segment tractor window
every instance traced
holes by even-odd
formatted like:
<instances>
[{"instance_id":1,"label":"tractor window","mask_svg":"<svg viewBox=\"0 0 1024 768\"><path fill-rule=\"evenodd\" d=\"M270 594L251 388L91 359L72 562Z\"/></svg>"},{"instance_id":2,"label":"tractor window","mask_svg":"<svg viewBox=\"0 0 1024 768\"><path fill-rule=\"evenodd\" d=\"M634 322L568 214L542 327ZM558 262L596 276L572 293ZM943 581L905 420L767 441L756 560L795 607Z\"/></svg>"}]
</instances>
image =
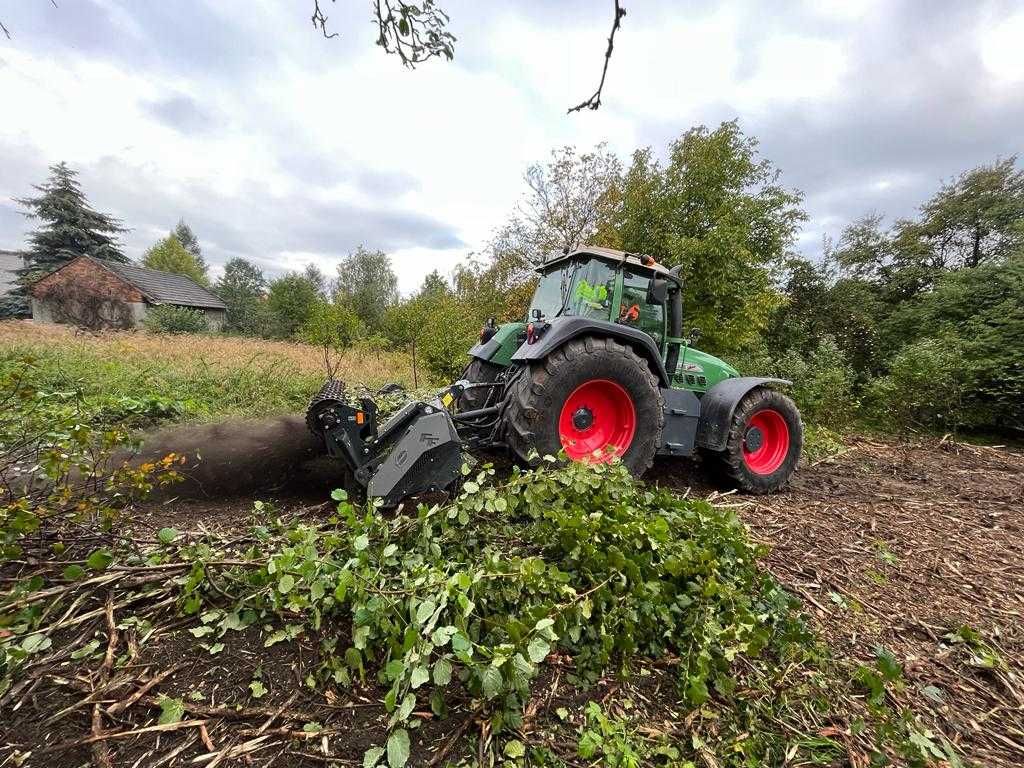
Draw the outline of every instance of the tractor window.
<instances>
[{"instance_id":1,"label":"tractor window","mask_svg":"<svg viewBox=\"0 0 1024 768\"><path fill-rule=\"evenodd\" d=\"M532 319L533 309L540 309L548 321L559 316L579 316L608 320L614 291L615 270L613 265L599 259L591 259L566 263L542 275L531 303L529 318Z\"/></svg>"},{"instance_id":2,"label":"tractor window","mask_svg":"<svg viewBox=\"0 0 1024 768\"><path fill-rule=\"evenodd\" d=\"M636 274L628 270L624 274L622 297L619 312L619 322L636 327L653 337L659 346L663 341L665 329L665 309L663 304L647 304L647 297L651 275Z\"/></svg>"}]
</instances>

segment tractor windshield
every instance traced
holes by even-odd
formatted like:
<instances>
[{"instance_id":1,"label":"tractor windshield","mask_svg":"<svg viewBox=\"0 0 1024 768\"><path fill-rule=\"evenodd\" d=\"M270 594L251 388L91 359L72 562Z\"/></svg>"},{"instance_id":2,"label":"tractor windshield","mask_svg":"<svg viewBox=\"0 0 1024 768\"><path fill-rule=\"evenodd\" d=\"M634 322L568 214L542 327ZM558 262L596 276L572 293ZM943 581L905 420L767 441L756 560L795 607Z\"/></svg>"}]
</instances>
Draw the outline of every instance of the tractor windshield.
<instances>
[{"instance_id":1,"label":"tractor windshield","mask_svg":"<svg viewBox=\"0 0 1024 768\"><path fill-rule=\"evenodd\" d=\"M560 316L580 316L608 320L613 297L616 271L613 265L601 259L594 258L565 262L543 273L537 286L530 308L529 318L533 318L534 310L540 310L547 321Z\"/></svg>"}]
</instances>

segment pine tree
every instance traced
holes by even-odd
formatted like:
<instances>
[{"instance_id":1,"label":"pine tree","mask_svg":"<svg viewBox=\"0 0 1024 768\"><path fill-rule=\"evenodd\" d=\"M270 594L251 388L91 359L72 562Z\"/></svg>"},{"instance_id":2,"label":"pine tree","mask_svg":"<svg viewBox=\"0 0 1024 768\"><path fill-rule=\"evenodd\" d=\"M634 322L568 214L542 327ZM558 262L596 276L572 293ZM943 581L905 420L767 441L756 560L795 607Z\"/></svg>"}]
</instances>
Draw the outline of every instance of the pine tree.
<instances>
[{"instance_id":1,"label":"pine tree","mask_svg":"<svg viewBox=\"0 0 1024 768\"><path fill-rule=\"evenodd\" d=\"M33 187L40 193L37 197L16 198L15 202L27 209L24 216L43 222L29 237L28 266L17 271L19 285L0 301L0 317L28 316L27 286L41 275L58 268L72 259L82 255L123 263L128 261L121 251L116 236L128 232L116 218L92 210L76 178L77 172L62 162L50 166L50 178L44 183Z\"/></svg>"},{"instance_id":2,"label":"pine tree","mask_svg":"<svg viewBox=\"0 0 1024 768\"><path fill-rule=\"evenodd\" d=\"M202 254L202 250L199 244L198 238L194 232L184 219L179 219L179 221L174 229L170 234L176 238L181 244L195 259L204 276L208 275L208 266Z\"/></svg>"}]
</instances>

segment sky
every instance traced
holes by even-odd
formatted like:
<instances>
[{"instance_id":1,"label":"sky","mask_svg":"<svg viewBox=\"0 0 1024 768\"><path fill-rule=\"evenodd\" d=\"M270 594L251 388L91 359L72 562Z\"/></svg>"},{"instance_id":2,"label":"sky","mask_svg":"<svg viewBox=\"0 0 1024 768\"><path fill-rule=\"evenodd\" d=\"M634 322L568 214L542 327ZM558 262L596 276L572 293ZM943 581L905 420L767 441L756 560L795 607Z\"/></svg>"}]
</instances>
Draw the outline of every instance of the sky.
<instances>
[{"instance_id":1,"label":"sky","mask_svg":"<svg viewBox=\"0 0 1024 768\"><path fill-rule=\"evenodd\" d=\"M971 167L1021 152L1024 137L1024 1L758 0L621 0L628 13L618 34L600 111L565 114L596 87L612 15L612 0L439 1L457 38L454 61L432 60L410 71L375 45L369 0L319 0L338 36L327 40L310 22L313 0L59 0L0 3L0 19L12 35L0 45L0 248L20 249L31 226L11 198L30 194L52 163L64 160L75 169L94 208L118 216L131 231L122 239L127 256L138 258L183 217L197 233L215 278L231 257L252 259L271 277L314 263L328 273L359 244L389 252L403 293L412 292L432 268L446 274L469 255L480 252L522 198L524 170L564 144L586 150L602 140L626 162L635 148L650 146L663 157L669 142L691 127L738 119L743 131L760 139L760 152L780 170L783 185L802 191L808 217L796 247L812 257L851 220L872 210L892 218L911 215L944 181Z\"/></svg>"}]
</instances>

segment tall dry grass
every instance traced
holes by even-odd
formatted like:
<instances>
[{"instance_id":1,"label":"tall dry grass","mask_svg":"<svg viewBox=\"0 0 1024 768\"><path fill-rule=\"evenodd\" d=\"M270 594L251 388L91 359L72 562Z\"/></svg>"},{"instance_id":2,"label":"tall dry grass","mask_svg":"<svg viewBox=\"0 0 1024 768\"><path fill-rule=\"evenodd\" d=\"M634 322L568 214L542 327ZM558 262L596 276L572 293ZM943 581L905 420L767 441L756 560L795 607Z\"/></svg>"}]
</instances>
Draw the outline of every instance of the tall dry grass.
<instances>
[{"instance_id":1,"label":"tall dry grass","mask_svg":"<svg viewBox=\"0 0 1024 768\"><path fill-rule=\"evenodd\" d=\"M200 420L227 415L261 416L301 410L326 376L322 350L306 344L214 335L154 335L142 331L82 333L71 327L22 321L0 321L0 368L30 356L45 381L54 388L72 388L87 395L114 397L161 397L183 402L187 418ZM411 359L407 355L391 352L362 352L352 348L337 360L336 376L351 384L375 388L393 380L409 386L413 378Z\"/></svg>"}]
</instances>

